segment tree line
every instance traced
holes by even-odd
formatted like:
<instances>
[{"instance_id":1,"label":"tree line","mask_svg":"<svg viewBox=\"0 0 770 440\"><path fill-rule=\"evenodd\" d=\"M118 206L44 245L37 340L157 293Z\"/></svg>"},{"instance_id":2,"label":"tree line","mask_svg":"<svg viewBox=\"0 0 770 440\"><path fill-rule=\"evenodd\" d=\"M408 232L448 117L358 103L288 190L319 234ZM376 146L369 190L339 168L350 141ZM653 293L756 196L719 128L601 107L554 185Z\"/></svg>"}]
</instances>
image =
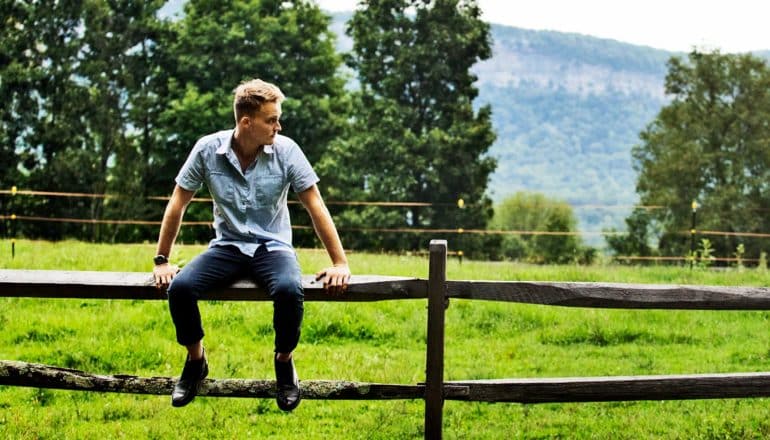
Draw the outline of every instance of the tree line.
<instances>
[{"instance_id":1,"label":"tree line","mask_svg":"<svg viewBox=\"0 0 770 440\"><path fill-rule=\"evenodd\" d=\"M231 90L244 79L259 77L278 84L289 98L284 105L283 132L298 141L321 177L325 198L340 201L420 201L430 205L391 209L375 206L332 206L333 213L348 248L375 250L425 249L432 236L359 230L400 228L495 229L574 231L577 223L568 204L547 210L541 195L518 194L494 209L486 187L497 162L487 153L495 139L490 106L473 106L478 93L471 66L491 56L491 37L476 0L362 0L346 28L354 46L349 53L337 54L330 19L310 0L188 0L181 18L173 20L158 15L166 1L105 0L1 1L5 24L0 30L0 186L116 195L107 199L4 197L2 210L34 216L72 218L159 220L163 202L148 202L148 197L169 195L175 175L198 136L232 126ZM671 59L665 90L675 98L642 133L632 156L639 175L638 191L644 204L689 205L689 199L720 207L720 214L701 217L702 227L724 230L769 230L765 216L745 214L767 206L769 75L765 63L753 57L694 52L687 60ZM539 262L589 261L595 253L574 236L523 237L457 233L449 237L454 248L479 258L511 258ZM684 209L674 208L659 213L635 212L628 220L628 235L608 242L619 253L682 253L687 242L679 232L689 215ZM118 242L154 240L156 226L26 222L17 224L19 235L48 239L74 238ZM212 236L208 227L182 228L180 240L204 242ZM186 220L210 220L210 204L190 204ZM295 245L314 246L311 231L295 230ZM716 243L720 250L733 249L739 240L730 237ZM310 224L302 211L293 205L294 224Z\"/></svg>"},{"instance_id":2,"label":"tree line","mask_svg":"<svg viewBox=\"0 0 770 440\"><path fill-rule=\"evenodd\" d=\"M742 236L733 233L770 233L770 107L770 70L766 61L750 54L722 54L718 51L705 53L695 50L685 57L672 57L668 63L665 91L672 99L640 134L640 142L632 150L633 165L638 174L637 189L641 205L657 205L666 208L653 210L637 209L626 219L627 235L607 238L609 245L617 253L625 255L688 255L692 251L723 257L741 256L756 259L770 248L768 240ZM722 231L728 233L693 245L690 233L695 218L695 235L700 230Z\"/></svg>"},{"instance_id":3,"label":"tree line","mask_svg":"<svg viewBox=\"0 0 770 440\"><path fill-rule=\"evenodd\" d=\"M344 56L335 52L335 36L329 29L330 20L313 1L247 0L189 0L179 20L164 19L158 14L165 1L99 0L23 1L1 0L5 22L0 33L0 96L4 103L0 111L0 186L117 195L107 199L13 198L14 211L65 218L158 220L163 204L147 203L147 197L169 195L174 177L198 136L232 126L232 88L245 79L259 77L278 84L289 98L284 105L283 132L298 141L319 173L326 198L335 200L422 201L433 205L405 210L374 207L340 209L335 215L340 226L484 228L493 212L485 187L496 162L485 154L494 140L489 107L473 108L477 92L470 66L491 56L490 31L475 0L410 0L364 1L346 28L355 48ZM23 235L51 239L70 237L118 241L148 240L155 232L151 226L31 222L17 225ZM354 248L389 249L425 248L427 237L361 232L348 235L346 245ZM206 241L212 232L204 228L183 228L181 240ZM210 219L210 205L192 204L187 220ZM462 198L473 202L473 209L459 211L442 208ZM313 235L298 229L295 236L296 245L312 245ZM295 224L304 224L303 212L293 211ZM483 238L478 243L467 248L484 249Z\"/></svg>"}]
</instances>

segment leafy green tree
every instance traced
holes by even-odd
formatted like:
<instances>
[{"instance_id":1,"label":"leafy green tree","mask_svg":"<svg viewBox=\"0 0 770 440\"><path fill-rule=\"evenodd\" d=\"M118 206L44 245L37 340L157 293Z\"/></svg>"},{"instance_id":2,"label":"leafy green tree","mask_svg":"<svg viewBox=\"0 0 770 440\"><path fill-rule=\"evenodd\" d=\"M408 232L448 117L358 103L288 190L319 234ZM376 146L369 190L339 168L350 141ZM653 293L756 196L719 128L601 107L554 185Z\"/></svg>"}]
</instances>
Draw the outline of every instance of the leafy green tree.
<instances>
[{"instance_id":1,"label":"leafy green tree","mask_svg":"<svg viewBox=\"0 0 770 440\"><path fill-rule=\"evenodd\" d=\"M15 0L1 0L0 7L4 12L4 23L0 30L0 98L4 104L0 108L0 169L4 170L0 175L0 187L5 188L20 184L22 178L17 169L22 157L16 154L17 140L26 134L30 122L38 110L38 102L27 99L28 91L34 89L36 81L43 76L42 68L38 63L39 52L35 46L34 33L38 31L31 27L30 16L32 12L29 6ZM31 155L27 166L31 168L36 165Z\"/></svg>"},{"instance_id":2,"label":"leafy green tree","mask_svg":"<svg viewBox=\"0 0 770 440\"><path fill-rule=\"evenodd\" d=\"M616 255L627 256L650 256L654 253L650 246L651 234L651 221L649 212L645 209L637 208L625 220L627 229L625 234L606 236L607 243L611 249ZM609 232L617 233L614 229Z\"/></svg>"},{"instance_id":3,"label":"leafy green tree","mask_svg":"<svg viewBox=\"0 0 770 440\"><path fill-rule=\"evenodd\" d=\"M540 193L518 192L504 200L495 209L495 214L489 226L496 230L514 231L562 232L566 235L532 234L516 234L506 235L501 245L503 257L539 263L550 263L589 262L593 257L593 250L583 247L579 236L573 234L577 231L577 220L570 205L565 202L551 199Z\"/></svg>"},{"instance_id":4,"label":"leafy green tree","mask_svg":"<svg viewBox=\"0 0 770 440\"><path fill-rule=\"evenodd\" d=\"M157 218L163 207L146 203L146 196L168 194L173 178L196 138L210 131L232 126L231 92L240 80L260 76L280 84L287 95L285 132L301 143L315 161L331 138L343 132L346 107L343 78L336 73L342 58L335 53L333 34L327 29L329 19L310 1L189 1L184 20L173 24L157 17L164 0L138 1L69 0L56 2L2 2L8 15L0 35L0 94L6 103L0 111L0 139L2 143L0 161L9 161L1 180L18 184L17 168L24 171L28 185L37 188L80 192L111 193L121 196L107 199L28 199L24 213L83 218ZM117 228L100 226L32 224L28 234L53 238L75 235L99 239L134 240L156 233L148 228L128 226ZM210 218L210 207L190 209L197 217Z\"/></svg>"},{"instance_id":5,"label":"leafy green tree","mask_svg":"<svg viewBox=\"0 0 770 440\"><path fill-rule=\"evenodd\" d=\"M0 107L0 170L0 188L9 189L13 186L23 187L24 177L18 170L23 161L22 156L16 152L18 144L16 140L21 138L28 129L28 124L37 111L37 103L26 98L28 90L34 88L34 77L41 77L41 67L32 59L37 53L33 52L34 44L30 44L33 38L34 29L28 27L30 23L29 16L31 12L29 6L15 0L0 0L0 7L4 12L4 22L0 30L0 99L3 103ZM0 213L7 216L16 210L16 200L3 195L0 199ZM0 225L0 234L7 236L13 227L10 220L5 220ZM29 168L34 166L33 157L29 155Z\"/></svg>"},{"instance_id":6,"label":"leafy green tree","mask_svg":"<svg viewBox=\"0 0 770 440\"><path fill-rule=\"evenodd\" d=\"M344 132L349 105L344 88L345 80L338 71L343 62L334 45L335 36L329 29L330 17L324 15L316 4L308 0L288 2L276 0L190 0L185 4L184 16L175 26L177 41L170 48L176 61L170 84L170 99L167 111L163 114L166 136L165 150L156 156L154 186L159 194L169 194L172 180L197 138L209 132L233 127L232 91L242 80L260 78L278 85L287 97L283 107L282 127L284 133L298 142L313 164L325 153L329 142ZM315 240L311 232L296 231L295 244L306 245ZM186 218L210 218L210 207L192 209ZM295 223L310 225L301 210L294 210Z\"/></svg>"},{"instance_id":7,"label":"leafy green tree","mask_svg":"<svg viewBox=\"0 0 770 440\"><path fill-rule=\"evenodd\" d=\"M0 94L4 104L0 108L0 135L3 152L3 169L11 171L4 178L12 178L17 186L22 184L43 189L62 189L73 188L70 180L67 186L62 185L62 176L48 174L47 170L53 169L70 146L83 145L86 140L84 121L81 117L88 92L77 77L76 68L82 44L81 19L84 7L84 1L71 0L58 2L3 2L4 24L0 33L2 41L2 59L0 63ZM16 202L16 212L28 215L57 212L49 208L55 203L41 198L31 199L18 196ZM65 226L53 227L49 224L19 223L21 233L29 235L53 236Z\"/></svg>"},{"instance_id":8,"label":"leafy green tree","mask_svg":"<svg viewBox=\"0 0 770 440\"><path fill-rule=\"evenodd\" d=\"M475 1L441 0L380 0L360 2L360 6L348 24L347 32L355 41L347 63L357 71L360 87L352 120L353 132L348 138L339 140L323 162L322 171L333 179L333 189L329 192L335 199L428 202L430 206L413 206L403 210L385 210L376 207L351 209L339 215L341 225L350 227L425 228L484 228L492 213L492 202L485 193L490 173L495 169L495 160L485 155L495 138L490 119L491 112L488 106L475 110L472 102L477 97L476 78L470 69L475 63L491 56L489 26L481 20L481 12ZM423 235L357 234L346 239L354 247L383 248L424 248L429 237ZM453 247L471 253L485 249L484 243L467 234L452 234ZM465 209L458 209L458 199L464 199Z\"/></svg>"},{"instance_id":9,"label":"leafy green tree","mask_svg":"<svg viewBox=\"0 0 770 440\"><path fill-rule=\"evenodd\" d=\"M78 68L79 75L87 79L88 91L86 117L88 124L88 141L82 149L87 151L89 176L94 180L89 189L95 193L112 193L120 197L92 203L91 218L132 219L145 219L151 216L157 217L157 211L151 212L145 198L147 194L144 177L149 174L145 157L160 146L158 131L160 109L164 107L161 97L165 95L165 75L162 68L162 51L158 49L167 37L168 24L156 18L158 11L164 4L163 0L142 1L126 0L111 2L93 0L85 3L83 47ZM136 232L150 233L147 228L127 227L96 227L93 236L94 240L115 239L122 232L122 239L138 238Z\"/></svg>"},{"instance_id":10,"label":"leafy green tree","mask_svg":"<svg viewBox=\"0 0 770 440\"><path fill-rule=\"evenodd\" d=\"M157 11L165 4L163 0L139 1L70 0L38 2L10 2L8 24L0 34L3 50L0 85L0 93L9 105L3 108L0 120L0 134L16 155L11 170L22 170L27 185L36 189L97 193L114 192L125 197L106 200L98 199L24 199L23 213L30 215L99 219L111 216L119 218L142 218L144 188L141 177L147 173L141 155L159 143L157 135L158 109L163 107L163 70L155 55L161 45L159 37L168 25L157 18ZM105 239L116 236L102 227L79 224L24 224L27 235L55 238L74 236Z\"/></svg>"},{"instance_id":11,"label":"leafy green tree","mask_svg":"<svg viewBox=\"0 0 770 440\"><path fill-rule=\"evenodd\" d=\"M770 176L770 95L770 71L765 61L750 55L722 54L718 52L704 53L694 51L684 60L676 56L669 61L665 90L673 99L661 110L657 117L640 135L641 143L633 148L634 167L639 173L637 189L643 204L665 205L668 209L653 211L650 217L664 230L658 244L663 254L684 255L689 249L689 232L691 225L691 202L695 199L701 206L697 213L697 229L733 232L762 232L770 230L770 219L761 213L770 203L770 194L767 183ZM734 252L741 240L733 236L715 237L713 243L717 256L727 256ZM759 241L745 242L747 256L758 256L761 249Z\"/></svg>"},{"instance_id":12,"label":"leafy green tree","mask_svg":"<svg viewBox=\"0 0 770 440\"><path fill-rule=\"evenodd\" d=\"M162 0L145 1L129 0L106 2L99 0L79 1L80 8L68 10L73 16L76 32L70 40L74 57L59 59L49 64L51 70L69 72L68 81L58 90L45 97L44 119L54 118L77 135L69 137L43 131L46 136L41 143L47 161L31 173L30 184L37 188L54 188L67 191L95 193L113 193L120 197L108 199L93 198L75 201L64 199L45 200L36 208L61 217L100 219L107 218L143 218L147 216L144 185L141 177L147 174L142 154L159 143L156 128L163 90L153 86L161 83L157 60L152 55L159 42L159 34L166 25L157 18L157 11L164 5ZM40 231L53 238L75 234L97 240L115 239L119 229L101 225L63 224ZM62 97L67 98L65 103L57 104Z\"/></svg>"},{"instance_id":13,"label":"leafy green tree","mask_svg":"<svg viewBox=\"0 0 770 440\"><path fill-rule=\"evenodd\" d=\"M334 48L335 35L328 29L330 20L315 3L307 0L289 2L274 0L231 0L225 1L191 0L185 4L184 18L176 24L177 41L172 48L176 61L170 109L165 116L172 125L169 129L177 163L184 158L196 139L206 132L232 127L232 90L243 80L258 77L277 84L288 97L284 105L283 132L301 144L312 163L318 159L331 139L337 137L344 126L347 111L345 79L337 72L343 61ZM190 116L200 114L194 118L187 118L189 109Z\"/></svg>"},{"instance_id":14,"label":"leafy green tree","mask_svg":"<svg viewBox=\"0 0 770 440\"><path fill-rule=\"evenodd\" d=\"M76 82L75 68L82 41L78 29L83 8L83 1L72 0L57 2L44 2L43 6L31 2L13 2L3 5L5 23L2 28L2 51L0 89L4 103L1 110L2 122L3 148L13 148L26 172L33 172L51 160L56 153L69 145L81 143L83 139L82 123L78 118L85 89Z\"/></svg>"},{"instance_id":15,"label":"leafy green tree","mask_svg":"<svg viewBox=\"0 0 770 440\"><path fill-rule=\"evenodd\" d=\"M153 192L147 190L152 180L145 177L152 175L149 159L163 149L160 127L161 112L165 109L168 79L165 67L170 64L168 52L164 49L171 37L170 23L158 18L158 10L165 4L163 0L142 1L128 0L106 2L90 1L85 16L85 45L88 49L83 57L80 70L89 81L89 108L95 109L87 115L90 123L89 134L94 144L88 149L98 158L94 168L106 176L92 191L116 194L121 197L107 200L101 207L100 215L113 219L156 219L163 205L148 204L145 197ZM95 235L97 239L137 240L151 235L150 228L133 226L99 228L103 236Z\"/></svg>"}]
</instances>

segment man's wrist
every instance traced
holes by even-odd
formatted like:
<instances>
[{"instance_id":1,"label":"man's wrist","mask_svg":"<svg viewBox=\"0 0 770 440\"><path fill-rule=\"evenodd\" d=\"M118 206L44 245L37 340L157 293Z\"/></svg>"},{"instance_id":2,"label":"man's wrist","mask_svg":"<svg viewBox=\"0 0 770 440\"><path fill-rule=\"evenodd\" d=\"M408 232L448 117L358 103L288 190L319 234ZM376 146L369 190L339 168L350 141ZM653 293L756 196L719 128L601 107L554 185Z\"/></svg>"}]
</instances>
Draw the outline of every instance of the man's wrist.
<instances>
[{"instance_id":1,"label":"man's wrist","mask_svg":"<svg viewBox=\"0 0 770 440\"><path fill-rule=\"evenodd\" d=\"M154 257L153 258L154 265L157 266L169 263L167 255L159 254Z\"/></svg>"}]
</instances>

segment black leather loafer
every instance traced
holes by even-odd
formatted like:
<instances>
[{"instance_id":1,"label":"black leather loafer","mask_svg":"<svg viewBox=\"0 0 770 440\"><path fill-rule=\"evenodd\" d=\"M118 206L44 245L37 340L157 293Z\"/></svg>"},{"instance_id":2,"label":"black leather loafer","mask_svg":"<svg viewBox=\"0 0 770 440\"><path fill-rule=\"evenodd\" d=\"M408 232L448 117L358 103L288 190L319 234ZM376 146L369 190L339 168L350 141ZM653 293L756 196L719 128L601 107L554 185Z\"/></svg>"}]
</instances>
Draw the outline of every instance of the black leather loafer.
<instances>
[{"instance_id":1,"label":"black leather loafer","mask_svg":"<svg viewBox=\"0 0 770 440\"><path fill-rule=\"evenodd\" d=\"M199 391L201 383L208 376L208 364L204 352L204 357L199 360L190 360L188 356L183 369L182 375L175 385L172 394L172 406L177 407L185 406L193 400Z\"/></svg>"},{"instance_id":2,"label":"black leather loafer","mask_svg":"<svg viewBox=\"0 0 770 440\"><path fill-rule=\"evenodd\" d=\"M301 399L297 373L292 358L287 362L281 362L276 359L274 361L276 376L277 393L276 398L277 404L280 409L284 411L291 411L299 405Z\"/></svg>"}]
</instances>

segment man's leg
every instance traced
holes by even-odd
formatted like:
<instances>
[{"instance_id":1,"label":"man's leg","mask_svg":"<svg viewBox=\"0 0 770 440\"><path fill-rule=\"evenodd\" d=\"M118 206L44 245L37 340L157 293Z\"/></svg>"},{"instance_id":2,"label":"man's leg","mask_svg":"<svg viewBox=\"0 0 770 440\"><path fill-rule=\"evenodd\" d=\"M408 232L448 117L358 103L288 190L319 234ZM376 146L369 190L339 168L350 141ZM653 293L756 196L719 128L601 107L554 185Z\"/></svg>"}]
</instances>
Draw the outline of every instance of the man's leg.
<instances>
[{"instance_id":1,"label":"man's leg","mask_svg":"<svg viewBox=\"0 0 770 440\"><path fill-rule=\"evenodd\" d=\"M301 272L295 254L291 252L279 251L268 252L262 245L251 260L251 272L257 283L265 287L273 300L274 309L273 322L275 333L275 366L278 389L277 400L278 406L285 411L292 411L299 403L300 399L298 379L291 354L298 344L304 310L303 304L304 296L301 281Z\"/></svg>"},{"instance_id":2,"label":"man's leg","mask_svg":"<svg viewBox=\"0 0 770 440\"><path fill-rule=\"evenodd\" d=\"M177 341L187 348L188 356L181 376L172 393L172 406L184 406L194 399L201 382L208 373L208 365L202 344L204 333L197 301L202 293L210 289L230 282L241 273L248 258L232 247L219 247L215 246L208 249L183 268L172 281L168 289L169 308L176 330Z\"/></svg>"}]
</instances>

